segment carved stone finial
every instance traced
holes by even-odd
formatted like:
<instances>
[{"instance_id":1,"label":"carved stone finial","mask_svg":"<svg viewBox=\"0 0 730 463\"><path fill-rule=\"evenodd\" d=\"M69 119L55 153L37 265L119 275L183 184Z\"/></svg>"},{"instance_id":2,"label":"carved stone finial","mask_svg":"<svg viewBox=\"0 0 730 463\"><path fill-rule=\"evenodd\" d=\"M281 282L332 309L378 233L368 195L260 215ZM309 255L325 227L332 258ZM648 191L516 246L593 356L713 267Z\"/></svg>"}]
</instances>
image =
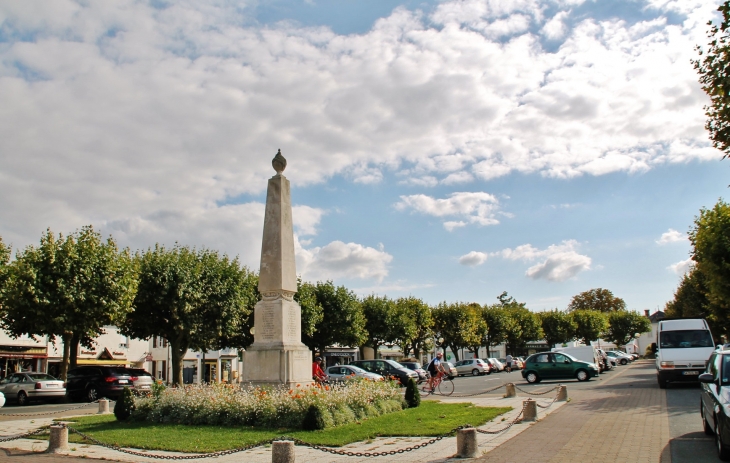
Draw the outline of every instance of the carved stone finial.
<instances>
[{"instance_id":1,"label":"carved stone finial","mask_svg":"<svg viewBox=\"0 0 730 463\"><path fill-rule=\"evenodd\" d=\"M287 165L287 161L286 160L281 153L281 152L280 148L272 161L272 165L275 170L277 174L281 174L285 169Z\"/></svg>"}]
</instances>

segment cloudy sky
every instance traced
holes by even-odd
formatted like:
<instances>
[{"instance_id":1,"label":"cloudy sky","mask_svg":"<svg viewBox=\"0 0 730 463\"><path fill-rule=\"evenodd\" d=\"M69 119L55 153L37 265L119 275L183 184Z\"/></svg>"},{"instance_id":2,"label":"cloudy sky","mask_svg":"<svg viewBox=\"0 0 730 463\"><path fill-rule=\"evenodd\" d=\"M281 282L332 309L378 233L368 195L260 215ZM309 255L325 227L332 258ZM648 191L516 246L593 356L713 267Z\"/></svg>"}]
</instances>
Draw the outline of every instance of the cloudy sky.
<instances>
[{"instance_id":1,"label":"cloudy sky","mask_svg":"<svg viewBox=\"0 0 730 463\"><path fill-rule=\"evenodd\" d=\"M42 1L0 2L0 235L17 249L36 242L46 228L66 234L88 223L133 249L178 242L238 255L245 265L258 269L266 182L274 173L270 161L279 148L290 163L285 173L292 183L298 270L306 280L331 279L361 294L414 295L434 304L444 300L490 303L504 290L535 310L565 308L573 295L592 288L608 288L635 310L663 308L687 267L690 247L685 235L700 207L710 207L727 192L730 163L711 147L703 127L705 98L691 63L720 2L703 0L384 0Z\"/></svg>"}]
</instances>

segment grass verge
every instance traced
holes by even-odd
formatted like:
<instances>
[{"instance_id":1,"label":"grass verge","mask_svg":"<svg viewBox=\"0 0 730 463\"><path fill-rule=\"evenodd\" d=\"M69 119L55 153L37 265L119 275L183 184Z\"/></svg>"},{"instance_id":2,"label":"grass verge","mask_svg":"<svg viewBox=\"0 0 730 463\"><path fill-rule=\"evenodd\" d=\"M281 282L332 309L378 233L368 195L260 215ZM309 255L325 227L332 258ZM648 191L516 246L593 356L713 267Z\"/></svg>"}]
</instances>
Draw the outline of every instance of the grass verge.
<instances>
[{"instance_id":1,"label":"grass verge","mask_svg":"<svg viewBox=\"0 0 730 463\"><path fill-rule=\"evenodd\" d=\"M425 400L418 408L408 409L355 423L319 431L308 431L281 429L265 429L245 427L191 426L168 424L117 422L114 415L92 416L73 418L70 426L103 442L129 448L186 452L211 452L235 448L285 435L297 438L309 443L331 446L341 446L382 436L434 436L444 434L461 425L468 424L479 426L511 410L510 408L477 407L470 403L443 403ZM69 442L83 442L77 434L69 433Z\"/></svg>"}]
</instances>

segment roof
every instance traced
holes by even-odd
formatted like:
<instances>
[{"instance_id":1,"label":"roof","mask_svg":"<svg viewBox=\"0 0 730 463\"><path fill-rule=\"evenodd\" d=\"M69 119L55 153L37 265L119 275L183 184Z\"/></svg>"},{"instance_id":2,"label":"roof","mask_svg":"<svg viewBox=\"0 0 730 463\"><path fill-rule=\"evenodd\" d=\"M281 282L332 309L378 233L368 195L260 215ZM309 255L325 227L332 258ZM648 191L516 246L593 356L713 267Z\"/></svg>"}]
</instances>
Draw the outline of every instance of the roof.
<instances>
[{"instance_id":1,"label":"roof","mask_svg":"<svg viewBox=\"0 0 730 463\"><path fill-rule=\"evenodd\" d=\"M648 317L652 323L655 323L660 321L666 319L666 315L665 312L661 311L657 311Z\"/></svg>"}]
</instances>

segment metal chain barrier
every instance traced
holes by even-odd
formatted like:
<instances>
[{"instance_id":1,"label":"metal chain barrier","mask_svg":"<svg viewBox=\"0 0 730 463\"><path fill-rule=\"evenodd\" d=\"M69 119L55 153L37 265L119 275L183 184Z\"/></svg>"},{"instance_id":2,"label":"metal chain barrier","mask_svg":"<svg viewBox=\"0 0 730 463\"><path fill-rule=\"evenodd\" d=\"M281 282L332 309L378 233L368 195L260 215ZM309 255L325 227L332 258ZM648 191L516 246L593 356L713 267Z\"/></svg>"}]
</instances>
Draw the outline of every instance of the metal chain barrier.
<instances>
[{"instance_id":1,"label":"metal chain barrier","mask_svg":"<svg viewBox=\"0 0 730 463\"><path fill-rule=\"evenodd\" d=\"M49 415L67 412L83 408L94 404L98 404L98 400L93 402L92 402L62 410L44 412L26 413L0 413L0 417L5 416L19 416L23 417L28 416L32 416ZM110 404L115 402L113 401L109 401Z\"/></svg>"},{"instance_id":2,"label":"metal chain barrier","mask_svg":"<svg viewBox=\"0 0 730 463\"><path fill-rule=\"evenodd\" d=\"M507 385L505 384L509 384L511 383L506 383L501 385L500 385L493 388L475 393L469 394L451 395L451 397L463 398L464 397L471 397L475 396L489 393L504 387Z\"/></svg>"},{"instance_id":3,"label":"metal chain barrier","mask_svg":"<svg viewBox=\"0 0 730 463\"><path fill-rule=\"evenodd\" d=\"M526 406L527 405L523 403L522 409L519 413L511 422L507 424L507 426L498 430L486 430L476 429L477 432L483 434L488 434L490 435L499 434L508 430L513 426L521 422Z\"/></svg>"},{"instance_id":4,"label":"metal chain barrier","mask_svg":"<svg viewBox=\"0 0 730 463\"><path fill-rule=\"evenodd\" d=\"M546 405L542 405L536 402L536 406L540 408L546 409L553 405L557 400L558 398L557 394L550 403Z\"/></svg>"},{"instance_id":5,"label":"metal chain barrier","mask_svg":"<svg viewBox=\"0 0 730 463\"><path fill-rule=\"evenodd\" d=\"M125 449L116 445L104 443L86 434L71 427L64 425L69 431L77 434L83 438L97 445L131 455L155 459L176 460L188 460L206 458L213 458L221 456L234 454L262 446L273 441L267 440L258 442L234 449L220 451L202 454L188 455L159 455Z\"/></svg>"},{"instance_id":6,"label":"metal chain barrier","mask_svg":"<svg viewBox=\"0 0 730 463\"><path fill-rule=\"evenodd\" d=\"M514 385L515 389L526 394L539 396L540 395L544 395L548 393L558 389L560 385L548 390L540 392L534 392L528 391L518 387L518 386Z\"/></svg>"},{"instance_id":7,"label":"metal chain barrier","mask_svg":"<svg viewBox=\"0 0 730 463\"><path fill-rule=\"evenodd\" d=\"M21 439L41 434L48 431L50 426L45 426L23 434L12 436L0 437L0 442L6 442L14 440Z\"/></svg>"}]
</instances>

